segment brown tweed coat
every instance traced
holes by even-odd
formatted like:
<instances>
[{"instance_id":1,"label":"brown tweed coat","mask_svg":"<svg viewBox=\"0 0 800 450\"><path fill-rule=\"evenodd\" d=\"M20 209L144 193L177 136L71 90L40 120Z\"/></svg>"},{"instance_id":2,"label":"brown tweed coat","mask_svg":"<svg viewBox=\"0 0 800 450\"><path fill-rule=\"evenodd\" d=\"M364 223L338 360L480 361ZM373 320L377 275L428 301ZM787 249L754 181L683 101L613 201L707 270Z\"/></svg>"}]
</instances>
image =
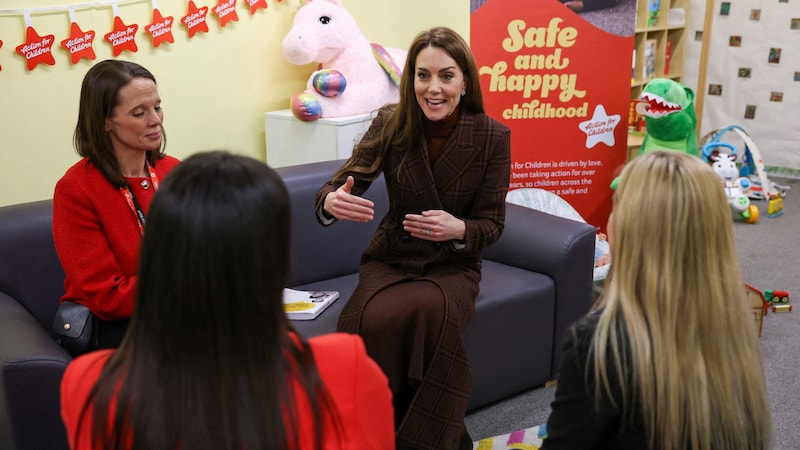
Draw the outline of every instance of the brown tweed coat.
<instances>
[{"instance_id":1,"label":"brown tweed coat","mask_svg":"<svg viewBox=\"0 0 800 450\"><path fill-rule=\"evenodd\" d=\"M389 148L382 165L389 197L389 210L362 256L359 283L339 318L339 331L359 333L362 310L373 296L386 287L409 280L429 280L437 284L446 296L445 316L441 337L427 372L398 431L398 436L420 449L456 449L465 427L463 421L472 383L470 367L463 345L462 334L474 314L474 302L479 290L482 249L497 240L504 228L505 201L510 175L510 129L483 114L472 114L461 111L455 127L434 166L430 167L426 147L411 150L406 157L403 169L398 173L397 168L403 155ZM466 222L464 248L458 248L451 242L434 243L409 237L401 225L405 214L437 209L446 211ZM345 183L345 178L327 182L317 194L316 207L319 212L326 195ZM383 110L370 126L365 138L380 132L386 114ZM371 182L356 178L351 194L362 195ZM357 166L369 166L375 156L363 153L354 156Z\"/></svg>"}]
</instances>

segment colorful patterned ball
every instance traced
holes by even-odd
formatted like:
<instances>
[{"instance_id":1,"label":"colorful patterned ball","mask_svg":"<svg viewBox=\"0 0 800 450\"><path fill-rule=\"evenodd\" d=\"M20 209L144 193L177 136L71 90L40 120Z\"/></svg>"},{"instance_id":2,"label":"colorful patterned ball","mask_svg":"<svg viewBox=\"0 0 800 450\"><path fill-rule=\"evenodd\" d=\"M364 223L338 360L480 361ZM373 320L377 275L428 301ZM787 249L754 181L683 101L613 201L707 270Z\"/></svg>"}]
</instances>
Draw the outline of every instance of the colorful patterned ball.
<instances>
[{"instance_id":1,"label":"colorful patterned ball","mask_svg":"<svg viewBox=\"0 0 800 450\"><path fill-rule=\"evenodd\" d=\"M346 87L346 78L338 71L329 69L316 72L312 79L312 83L315 89L322 95L326 97L335 97L342 94Z\"/></svg>"},{"instance_id":2,"label":"colorful patterned ball","mask_svg":"<svg viewBox=\"0 0 800 450\"><path fill-rule=\"evenodd\" d=\"M305 121L313 121L319 119L321 116L321 105L315 96L307 92L303 92L294 95L291 99L290 106L291 110L296 118Z\"/></svg>"}]
</instances>

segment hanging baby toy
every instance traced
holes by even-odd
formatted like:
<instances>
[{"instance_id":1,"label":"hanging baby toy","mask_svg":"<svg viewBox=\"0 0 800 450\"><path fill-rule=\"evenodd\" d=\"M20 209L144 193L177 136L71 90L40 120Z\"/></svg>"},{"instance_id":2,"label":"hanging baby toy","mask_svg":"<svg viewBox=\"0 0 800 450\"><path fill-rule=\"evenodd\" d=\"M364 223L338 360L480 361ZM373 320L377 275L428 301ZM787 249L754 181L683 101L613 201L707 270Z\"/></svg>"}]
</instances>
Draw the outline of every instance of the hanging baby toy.
<instances>
[{"instance_id":1,"label":"hanging baby toy","mask_svg":"<svg viewBox=\"0 0 800 450\"><path fill-rule=\"evenodd\" d=\"M293 113L299 120L312 121L324 117L337 117L369 113L388 103L399 102L399 81L407 52L401 49L387 48L369 42L358 27L354 18L342 5L341 0L305 0L300 6L294 18L293 25L282 42L283 55L291 63L301 65L316 62L320 63L320 69L313 72L307 82L306 90L291 97L290 107Z\"/></svg>"}]
</instances>

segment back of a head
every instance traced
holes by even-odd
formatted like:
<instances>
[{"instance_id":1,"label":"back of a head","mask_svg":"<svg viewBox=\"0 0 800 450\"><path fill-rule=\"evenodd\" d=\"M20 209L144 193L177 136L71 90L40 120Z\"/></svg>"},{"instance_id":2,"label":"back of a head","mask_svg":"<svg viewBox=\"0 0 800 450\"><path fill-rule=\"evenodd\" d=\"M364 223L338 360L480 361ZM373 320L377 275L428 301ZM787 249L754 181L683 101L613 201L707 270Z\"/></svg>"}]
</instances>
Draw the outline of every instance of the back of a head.
<instances>
[{"instance_id":1,"label":"back of a head","mask_svg":"<svg viewBox=\"0 0 800 450\"><path fill-rule=\"evenodd\" d=\"M710 167L697 157L675 152L659 151L643 155L631 161L623 170L615 197L613 217L614 237L611 250L614 257L614 275L618 282L629 288L636 286L647 291L638 293L642 301L656 300L652 295L674 286L680 286L684 295L698 294L694 290L721 276L734 281L740 281L732 229L732 216L719 179ZM725 300L706 298L706 303ZM673 299L664 296L663 300L675 303ZM724 307L723 303L713 307Z\"/></svg>"},{"instance_id":2,"label":"back of a head","mask_svg":"<svg viewBox=\"0 0 800 450\"><path fill-rule=\"evenodd\" d=\"M745 298L732 229L732 214L719 179L710 167L697 157L678 152L657 151L639 156L625 166L615 196L613 214L612 266L600 303L602 312L595 343L595 365L605 366L605 348L609 354L631 353L619 366L634 377L632 387L622 386L623 392L633 393L644 412L645 425L658 448L731 449L767 448L771 424L757 337Z\"/></svg>"},{"instance_id":3,"label":"back of a head","mask_svg":"<svg viewBox=\"0 0 800 450\"><path fill-rule=\"evenodd\" d=\"M152 331L154 325L161 325L159 346L171 347L174 352L208 352L210 348L243 348L255 336L262 336L264 341L280 341L289 326L282 307L281 296L288 270L290 223L290 208L286 188L276 172L263 163L252 158L217 151L196 154L184 160L166 177L151 204L142 245L139 275L137 283L137 303L131 325L133 333L145 328Z\"/></svg>"}]
</instances>

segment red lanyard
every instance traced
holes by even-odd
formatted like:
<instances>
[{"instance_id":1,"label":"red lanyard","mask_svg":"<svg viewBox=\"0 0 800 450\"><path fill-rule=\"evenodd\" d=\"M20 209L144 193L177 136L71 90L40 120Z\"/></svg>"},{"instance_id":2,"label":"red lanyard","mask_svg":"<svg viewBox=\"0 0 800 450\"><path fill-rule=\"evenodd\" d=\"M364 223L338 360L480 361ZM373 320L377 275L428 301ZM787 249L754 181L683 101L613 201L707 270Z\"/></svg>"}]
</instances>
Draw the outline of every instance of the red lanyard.
<instances>
[{"instance_id":1,"label":"red lanyard","mask_svg":"<svg viewBox=\"0 0 800 450\"><path fill-rule=\"evenodd\" d=\"M120 190L132 211L138 220L138 224L141 234L143 234L146 221L145 215L141 205L136 198L130 185L120 189ZM147 161L145 163L154 191L158 189L159 185L159 181L155 171Z\"/></svg>"}]
</instances>

